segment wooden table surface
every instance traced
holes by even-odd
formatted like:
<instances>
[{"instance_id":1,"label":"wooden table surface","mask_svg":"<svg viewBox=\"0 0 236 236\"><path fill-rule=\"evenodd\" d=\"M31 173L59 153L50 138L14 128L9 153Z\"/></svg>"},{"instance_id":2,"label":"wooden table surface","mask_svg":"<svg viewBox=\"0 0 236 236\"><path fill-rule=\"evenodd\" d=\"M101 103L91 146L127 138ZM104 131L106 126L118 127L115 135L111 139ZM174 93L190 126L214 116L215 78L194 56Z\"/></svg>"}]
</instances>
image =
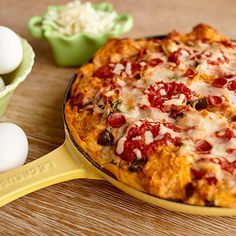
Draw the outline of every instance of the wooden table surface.
<instances>
[{"instance_id":1,"label":"wooden table surface","mask_svg":"<svg viewBox=\"0 0 236 236\"><path fill-rule=\"evenodd\" d=\"M5 206L0 209L0 235L122 235L232 235L236 235L236 217L212 217L196 216L180 213L171 212L142 202L120 191L104 181L86 180L73 180L46 188L19 199ZM48 45L44 42L32 38L27 31L27 22L31 16L43 14L47 5L67 3L66 1L46 0L37 1L31 0L0 0L0 24L10 27L31 43L36 54L35 64L32 72L26 81L20 85L12 98L7 111L1 121L15 122L24 129L28 137L30 148L28 162L38 158L51 151L63 143L64 135L61 111L61 106L66 86L74 70L73 68L58 68L53 62L51 52ZM131 38L166 33L174 29L184 32L189 31L196 23L204 22L214 26L225 35L236 39L236 0L216 0L212 1L200 0L191 1L187 0L134 0L116 1L111 1L119 12L127 12L133 15L135 24L132 32L128 34Z\"/></svg>"}]
</instances>

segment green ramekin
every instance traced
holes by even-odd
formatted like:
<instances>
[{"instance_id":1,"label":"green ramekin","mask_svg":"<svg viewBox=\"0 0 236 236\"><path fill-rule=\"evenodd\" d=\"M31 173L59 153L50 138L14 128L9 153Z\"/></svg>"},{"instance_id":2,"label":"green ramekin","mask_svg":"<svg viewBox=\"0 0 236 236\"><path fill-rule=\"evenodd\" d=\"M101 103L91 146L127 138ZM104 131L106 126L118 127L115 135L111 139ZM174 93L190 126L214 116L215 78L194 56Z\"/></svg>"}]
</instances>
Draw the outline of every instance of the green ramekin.
<instances>
[{"instance_id":1,"label":"green ramekin","mask_svg":"<svg viewBox=\"0 0 236 236\"><path fill-rule=\"evenodd\" d=\"M72 36L66 36L60 33L55 30L49 25L43 24L44 16L35 16L30 19L28 24L28 28L33 37L46 40L51 46L56 64L60 66L77 66L88 62L96 51L98 49L103 45L104 45L108 38L113 37L118 37L131 30L133 24L133 20L131 16L122 14L116 17L114 25L114 29L98 35L85 33L79 33ZM111 4L105 3L101 3L99 4L93 4L93 6L96 10L100 10L110 12L113 8ZM64 8L60 6L49 6L47 11L59 11Z\"/></svg>"},{"instance_id":2,"label":"green ramekin","mask_svg":"<svg viewBox=\"0 0 236 236\"><path fill-rule=\"evenodd\" d=\"M0 117L3 115L6 109L12 94L19 84L25 80L30 72L31 72L33 64L34 64L34 59L35 55L32 48L26 40L21 38L21 40L23 48L23 59L21 63L17 69L10 73L9 74L1 75L6 85L3 91L0 92Z\"/></svg>"}]
</instances>

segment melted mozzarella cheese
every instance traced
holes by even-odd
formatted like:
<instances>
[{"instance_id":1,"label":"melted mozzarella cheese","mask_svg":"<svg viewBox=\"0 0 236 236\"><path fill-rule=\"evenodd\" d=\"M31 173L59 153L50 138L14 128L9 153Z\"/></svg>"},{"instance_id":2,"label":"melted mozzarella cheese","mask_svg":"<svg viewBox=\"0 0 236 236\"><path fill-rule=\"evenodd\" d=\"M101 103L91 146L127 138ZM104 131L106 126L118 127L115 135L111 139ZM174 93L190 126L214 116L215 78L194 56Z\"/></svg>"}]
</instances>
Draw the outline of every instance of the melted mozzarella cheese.
<instances>
[{"instance_id":1,"label":"melted mozzarella cheese","mask_svg":"<svg viewBox=\"0 0 236 236\"><path fill-rule=\"evenodd\" d=\"M149 117L155 122L159 121L163 121L173 123L174 121L174 119L170 118L168 114L167 113L163 113L162 111L157 108L150 108L146 113L146 117L142 117L144 118Z\"/></svg>"},{"instance_id":2,"label":"melted mozzarella cheese","mask_svg":"<svg viewBox=\"0 0 236 236\"><path fill-rule=\"evenodd\" d=\"M124 87L126 84L126 82L122 80L117 77L116 80L116 82L119 86Z\"/></svg>"},{"instance_id":3,"label":"melted mozzarella cheese","mask_svg":"<svg viewBox=\"0 0 236 236\"><path fill-rule=\"evenodd\" d=\"M121 137L117 144L116 151L118 155L122 154L124 150L124 144L126 140L126 137L122 137L122 139Z\"/></svg>"},{"instance_id":4,"label":"melted mozzarella cheese","mask_svg":"<svg viewBox=\"0 0 236 236\"><path fill-rule=\"evenodd\" d=\"M144 136L145 140L145 144L148 145L154 141L152 132L150 131L145 131Z\"/></svg>"},{"instance_id":5,"label":"melted mozzarella cheese","mask_svg":"<svg viewBox=\"0 0 236 236\"><path fill-rule=\"evenodd\" d=\"M181 82L185 84L187 83L188 78L182 75L185 73L186 69L185 65L184 68L177 67L174 69L169 68L168 63L167 61L167 64L158 65L158 66L149 71L145 74L146 79L144 85L147 87L161 81L166 82L171 82L176 81Z\"/></svg>"},{"instance_id":6,"label":"melted mozzarella cheese","mask_svg":"<svg viewBox=\"0 0 236 236\"><path fill-rule=\"evenodd\" d=\"M196 92L198 95L205 96L210 96L208 95L215 96L224 96L228 102L229 103L236 109L236 96L234 92L235 91L231 91L227 88L221 88L215 87L203 81L197 80L198 81L193 81L189 87L192 91Z\"/></svg>"},{"instance_id":7,"label":"melted mozzarella cheese","mask_svg":"<svg viewBox=\"0 0 236 236\"><path fill-rule=\"evenodd\" d=\"M222 45L218 44L212 44L210 48L208 46L208 48L203 50L201 49L202 52L201 57L199 60L199 66L195 69L199 72L201 72L209 75L213 75L216 77L224 76L226 74L230 74L235 71L236 65L236 55L234 51L231 51L231 49L222 47ZM222 61L217 65L213 65L208 61L217 62L218 59ZM229 61L225 61L225 57L229 59Z\"/></svg>"},{"instance_id":8,"label":"melted mozzarella cheese","mask_svg":"<svg viewBox=\"0 0 236 236\"><path fill-rule=\"evenodd\" d=\"M196 69L197 73L198 72L204 73L210 75L220 74L220 69L218 65L217 66L215 65L211 65L206 62L208 61L201 61L201 62Z\"/></svg>"},{"instance_id":9,"label":"melted mozzarella cheese","mask_svg":"<svg viewBox=\"0 0 236 236\"><path fill-rule=\"evenodd\" d=\"M232 138L228 140L221 138L216 137L215 133L219 131L224 130L228 127L228 123L226 118L219 114L211 113L205 114L195 111L191 111L187 113L185 117L179 121L178 125L184 129L185 129L185 134L186 136L183 141L182 141L184 145L181 150L184 152L188 152L195 153L195 147L194 145L197 140L201 139L205 140L211 144L212 148L209 154L203 154L198 157L214 158L218 157L227 159L227 161L231 162L236 160L236 152L231 153L231 154L226 151L229 149L236 149L236 139Z\"/></svg>"},{"instance_id":10,"label":"melted mozzarella cheese","mask_svg":"<svg viewBox=\"0 0 236 236\"><path fill-rule=\"evenodd\" d=\"M141 140L143 138L141 136L137 136L133 138L131 139L133 140Z\"/></svg>"},{"instance_id":11,"label":"melted mozzarella cheese","mask_svg":"<svg viewBox=\"0 0 236 236\"><path fill-rule=\"evenodd\" d=\"M150 60L153 59L159 58L160 59L165 62L167 61L166 55L162 52L152 52L154 51L150 52L148 49L147 52L148 56L149 54Z\"/></svg>"},{"instance_id":12,"label":"melted mozzarella cheese","mask_svg":"<svg viewBox=\"0 0 236 236\"><path fill-rule=\"evenodd\" d=\"M140 160L142 158L142 154L140 150L136 148L132 151L135 153L135 154L138 160Z\"/></svg>"},{"instance_id":13,"label":"melted mozzarella cheese","mask_svg":"<svg viewBox=\"0 0 236 236\"><path fill-rule=\"evenodd\" d=\"M167 47L170 52L172 53L178 50L179 49L179 45L176 44L176 42L171 41L168 45Z\"/></svg>"},{"instance_id":14,"label":"melted mozzarella cheese","mask_svg":"<svg viewBox=\"0 0 236 236\"><path fill-rule=\"evenodd\" d=\"M183 104L185 100L185 95L184 94L180 94L179 98L169 99L171 100L167 100L162 104L165 105L174 105L178 106Z\"/></svg>"},{"instance_id":15,"label":"melted mozzarella cheese","mask_svg":"<svg viewBox=\"0 0 236 236\"><path fill-rule=\"evenodd\" d=\"M149 107L150 105L150 101L149 103L148 96L145 94L142 95L137 97L137 102L140 106L144 106Z\"/></svg>"},{"instance_id":16,"label":"melted mozzarella cheese","mask_svg":"<svg viewBox=\"0 0 236 236\"><path fill-rule=\"evenodd\" d=\"M225 63L221 65L220 64L221 74L230 74L235 73L236 63L236 53L233 53L235 54L229 56L228 54L229 59L230 57L229 63Z\"/></svg>"},{"instance_id":17,"label":"melted mozzarella cheese","mask_svg":"<svg viewBox=\"0 0 236 236\"><path fill-rule=\"evenodd\" d=\"M197 80L198 81L193 81L189 87L190 89L200 95L205 96L211 95L214 96L224 96L229 99L230 99L231 95L235 93L231 91L226 88L222 88L214 87L210 84L207 83L203 81Z\"/></svg>"},{"instance_id":18,"label":"melted mozzarella cheese","mask_svg":"<svg viewBox=\"0 0 236 236\"><path fill-rule=\"evenodd\" d=\"M225 127L228 123L226 118L219 114L204 112L192 111L188 111L185 116L176 123L181 127L181 128L186 130L186 134L191 137L195 139L204 139L210 134L222 129L221 127Z\"/></svg>"},{"instance_id":19,"label":"melted mozzarella cheese","mask_svg":"<svg viewBox=\"0 0 236 236\"><path fill-rule=\"evenodd\" d=\"M206 155L207 156L211 158L218 157L224 157L226 158L228 162L232 162L236 160L236 153L234 152L230 154L225 150L230 149L236 149L236 139L234 138L230 138L232 139L226 141L225 139L217 138L214 136L208 138L209 142L211 142L213 145L213 149L212 147L211 153Z\"/></svg>"},{"instance_id":20,"label":"melted mozzarella cheese","mask_svg":"<svg viewBox=\"0 0 236 236\"><path fill-rule=\"evenodd\" d=\"M125 71L128 76L131 76L132 74L131 65L132 64L128 62L126 65Z\"/></svg>"},{"instance_id":21,"label":"melted mozzarella cheese","mask_svg":"<svg viewBox=\"0 0 236 236\"><path fill-rule=\"evenodd\" d=\"M166 91L163 89L162 88L159 92L161 96L165 96L166 95Z\"/></svg>"},{"instance_id":22,"label":"melted mozzarella cheese","mask_svg":"<svg viewBox=\"0 0 236 236\"><path fill-rule=\"evenodd\" d=\"M125 86L127 87L123 87L120 94L120 97L122 100L123 101L119 109L128 117L134 118L137 119L140 117L140 110L139 106L141 105L143 105L138 103L139 98L143 96L143 93L138 89L132 88Z\"/></svg>"},{"instance_id":23,"label":"melted mozzarella cheese","mask_svg":"<svg viewBox=\"0 0 236 236\"><path fill-rule=\"evenodd\" d=\"M174 77L175 75L174 71L171 70L165 67L165 65L162 65L158 66L153 69L151 74L149 78L148 85L151 85L157 82L162 81L166 82L170 82L170 79Z\"/></svg>"},{"instance_id":24,"label":"melted mozzarella cheese","mask_svg":"<svg viewBox=\"0 0 236 236\"><path fill-rule=\"evenodd\" d=\"M125 68L123 64L117 63L119 64L116 64L112 72L117 75L120 75L121 73Z\"/></svg>"},{"instance_id":25,"label":"melted mozzarella cheese","mask_svg":"<svg viewBox=\"0 0 236 236\"><path fill-rule=\"evenodd\" d=\"M164 125L162 124L160 124L160 126L159 135L163 135L167 133L169 133L171 136L171 138L174 138L179 136L179 134L173 130L171 129L170 129Z\"/></svg>"}]
</instances>

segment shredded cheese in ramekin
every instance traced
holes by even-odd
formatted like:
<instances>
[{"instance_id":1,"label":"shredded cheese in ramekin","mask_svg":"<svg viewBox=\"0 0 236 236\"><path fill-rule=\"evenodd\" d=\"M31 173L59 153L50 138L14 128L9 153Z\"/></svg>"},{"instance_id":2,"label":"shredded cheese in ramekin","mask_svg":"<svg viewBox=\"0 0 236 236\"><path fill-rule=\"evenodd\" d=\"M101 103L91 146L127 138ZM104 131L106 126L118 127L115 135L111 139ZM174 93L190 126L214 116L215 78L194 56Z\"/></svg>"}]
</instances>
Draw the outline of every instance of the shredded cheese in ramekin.
<instances>
[{"instance_id":1,"label":"shredded cheese in ramekin","mask_svg":"<svg viewBox=\"0 0 236 236\"><path fill-rule=\"evenodd\" d=\"M49 25L59 32L67 36L71 36L75 34L85 32L83 33L98 34L103 33L112 29L114 25L114 21L117 14L114 10L110 12L99 10L95 10L90 1L82 4L80 0L76 0L67 4L62 10L57 11L53 10L49 10L45 15L43 24Z\"/></svg>"}]
</instances>

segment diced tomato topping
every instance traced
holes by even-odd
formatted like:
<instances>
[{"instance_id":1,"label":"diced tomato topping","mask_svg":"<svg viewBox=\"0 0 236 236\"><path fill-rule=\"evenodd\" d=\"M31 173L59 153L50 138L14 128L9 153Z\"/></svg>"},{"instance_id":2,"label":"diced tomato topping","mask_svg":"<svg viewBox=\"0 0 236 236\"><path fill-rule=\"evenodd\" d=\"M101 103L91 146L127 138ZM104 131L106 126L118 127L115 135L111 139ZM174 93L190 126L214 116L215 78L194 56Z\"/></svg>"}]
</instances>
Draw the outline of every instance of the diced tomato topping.
<instances>
[{"instance_id":1,"label":"diced tomato topping","mask_svg":"<svg viewBox=\"0 0 236 236\"><path fill-rule=\"evenodd\" d=\"M125 66L127 65L128 61L126 59L122 58L119 63Z\"/></svg>"},{"instance_id":2,"label":"diced tomato topping","mask_svg":"<svg viewBox=\"0 0 236 236\"><path fill-rule=\"evenodd\" d=\"M224 77L228 79L230 79L236 76L236 74L232 73L230 74L226 74Z\"/></svg>"},{"instance_id":3,"label":"diced tomato topping","mask_svg":"<svg viewBox=\"0 0 236 236\"><path fill-rule=\"evenodd\" d=\"M214 79L214 80L212 84L214 87L223 88L225 88L227 86L228 80L225 78L218 78Z\"/></svg>"},{"instance_id":4,"label":"diced tomato topping","mask_svg":"<svg viewBox=\"0 0 236 236\"><path fill-rule=\"evenodd\" d=\"M236 170L236 161L230 162L225 159L227 158L222 157L220 158L203 158L199 160L201 161L208 162L212 162L219 165L221 168L223 170L233 175L234 173L235 168Z\"/></svg>"},{"instance_id":5,"label":"diced tomato topping","mask_svg":"<svg viewBox=\"0 0 236 236\"><path fill-rule=\"evenodd\" d=\"M230 140L230 139L235 137L234 133L231 129L227 128L225 130L216 132L215 135L216 133L216 137L224 139L226 139Z\"/></svg>"},{"instance_id":6,"label":"diced tomato topping","mask_svg":"<svg viewBox=\"0 0 236 236\"><path fill-rule=\"evenodd\" d=\"M210 60L212 59L207 60L207 63L211 65L219 65L225 63L229 63L229 59L225 56L223 51L221 50L220 49L220 54L222 55L214 60ZM205 56L207 56L206 54Z\"/></svg>"},{"instance_id":7,"label":"diced tomato topping","mask_svg":"<svg viewBox=\"0 0 236 236\"><path fill-rule=\"evenodd\" d=\"M172 123L166 122L168 123L163 124L168 128L174 130L175 132L179 132L182 130L180 128L176 126Z\"/></svg>"},{"instance_id":8,"label":"diced tomato topping","mask_svg":"<svg viewBox=\"0 0 236 236\"><path fill-rule=\"evenodd\" d=\"M140 73L147 67L146 62L129 62L127 60L123 59L119 62L126 67L128 63L130 63L130 68L132 76L132 77L136 78L136 79L140 77ZM131 76L130 74L129 76ZM141 64L142 63L144 64Z\"/></svg>"},{"instance_id":9,"label":"diced tomato topping","mask_svg":"<svg viewBox=\"0 0 236 236\"><path fill-rule=\"evenodd\" d=\"M218 58L214 61L210 60L207 60L207 63L211 65L218 65L224 62L222 59Z\"/></svg>"},{"instance_id":10,"label":"diced tomato topping","mask_svg":"<svg viewBox=\"0 0 236 236\"><path fill-rule=\"evenodd\" d=\"M190 68L189 67L183 76L193 79L191 78L194 78L195 74L196 74L193 69Z\"/></svg>"},{"instance_id":11,"label":"diced tomato topping","mask_svg":"<svg viewBox=\"0 0 236 236\"><path fill-rule=\"evenodd\" d=\"M180 62L180 58L183 54L184 53L188 53L186 54L190 55L190 53L187 49L181 48L178 49L169 55L168 60L169 61L177 64L177 66Z\"/></svg>"},{"instance_id":12,"label":"diced tomato topping","mask_svg":"<svg viewBox=\"0 0 236 236\"><path fill-rule=\"evenodd\" d=\"M236 151L236 148L227 148L226 151L227 153L231 154Z\"/></svg>"},{"instance_id":13,"label":"diced tomato topping","mask_svg":"<svg viewBox=\"0 0 236 236\"><path fill-rule=\"evenodd\" d=\"M212 150L212 145L208 142L205 140L198 140L197 142L196 140L195 147L195 148L197 152L202 154L206 154L210 153L211 148Z\"/></svg>"},{"instance_id":14,"label":"diced tomato topping","mask_svg":"<svg viewBox=\"0 0 236 236\"><path fill-rule=\"evenodd\" d=\"M206 51L204 52L206 53L202 53L208 58L211 58L212 56L212 52ZM214 61L213 62L214 64Z\"/></svg>"},{"instance_id":15,"label":"diced tomato topping","mask_svg":"<svg viewBox=\"0 0 236 236\"><path fill-rule=\"evenodd\" d=\"M224 57L224 61L225 63L229 63L229 59L225 56Z\"/></svg>"},{"instance_id":16,"label":"diced tomato topping","mask_svg":"<svg viewBox=\"0 0 236 236\"><path fill-rule=\"evenodd\" d=\"M149 63L149 65L153 67L159 64L163 63L163 60L162 60L158 58L154 58L156 59L152 59Z\"/></svg>"},{"instance_id":17,"label":"diced tomato topping","mask_svg":"<svg viewBox=\"0 0 236 236\"><path fill-rule=\"evenodd\" d=\"M94 78L95 77L107 79L105 78L112 78L114 75L112 71L113 71L114 66L105 65L100 67L93 73Z\"/></svg>"},{"instance_id":18,"label":"diced tomato topping","mask_svg":"<svg viewBox=\"0 0 236 236\"><path fill-rule=\"evenodd\" d=\"M180 94L184 94L185 98L184 104L185 103L186 104L188 100L192 98L194 96L194 92L192 91L188 88L182 83L170 82L165 82L161 81L156 83L145 90L145 92L148 96L149 101L152 107L154 107L158 108L164 112L166 112L169 106L165 105L164 106L164 102L170 100L170 99L179 98Z\"/></svg>"},{"instance_id":19,"label":"diced tomato topping","mask_svg":"<svg viewBox=\"0 0 236 236\"><path fill-rule=\"evenodd\" d=\"M226 47L235 48L236 46L236 45L229 41L223 40L225 41L221 41L221 44L225 46Z\"/></svg>"},{"instance_id":20,"label":"diced tomato topping","mask_svg":"<svg viewBox=\"0 0 236 236\"><path fill-rule=\"evenodd\" d=\"M227 88L232 91L236 91L236 81L234 80L235 81L230 81L228 84Z\"/></svg>"},{"instance_id":21,"label":"diced tomato topping","mask_svg":"<svg viewBox=\"0 0 236 236\"><path fill-rule=\"evenodd\" d=\"M221 41L221 44L225 46L225 47L229 47L233 44L229 41L223 40L225 41Z\"/></svg>"},{"instance_id":22,"label":"diced tomato topping","mask_svg":"<svg viewBox=\"0 0 236 236\"><path fill-rule=\"evenodd\" d=\"M223 102L223 101L222 97L218 96L208 96L208 99L207 97L209 105L214 106L221 106Z\"/></svg>"},{"instance_id":23,"label":"diced tomato topping","mask_svg":"<svg viewBox=\"0 0 236 236\"><path fill-rule=\"evenodd\" d=\"M224 160L219 160L219 165L221 166L221 170L222 169L232 174L233 174L236 167L236 161L232 162L228 162L225 158Z\"/></svg>"},{"instance_id":24,"label":"diced tomato topping","mask_svg":"<svg viewBox=\"0 0 236 236\"><path fill-rule=\"evenodd\" d=\"M141 65L138 63L133 63L132 62L131 67L132 74L136 73L141 71Z\"/></svg>"},{"instance_id":25,"label":"diced tomato topping","mask_svg":"<svg viewBox=\"0 0 236 236\"><path fill-rule=\"evenodd\" d=\"M206 177L206 179L209 185L213 185L217 184L217 178L215 177Z\"/></svg>"},{"instance_id":26,"label":"diced tomato topping","mask_svg":"<svg viewBox=\"0 0 236 236\"><path fill-rule=\"evenodd\" d=\"M116 151L117 155L121 157L124 160L128 162L137 160L137 159L141 158L145 159L149 155L154 152L157 147L160 146L166 145L171 142L174 145L178 145L180 141L180 137L176 136L175 137L171 137L170 133L167 132L159 136L160 126L163 125L172 130L176 132L180 132L180 129L173 124L169 123L151 122L147 120L139 120L140 124L135 124L130 127L125 137L125 141L123 145L123 149L122 153L117 153L117 147L120 145L119 142L122 139L119 139L116 145ZM151 140L146 140L145 132L151 133ZM140 152L141 157L136 156L135 150Z\"/></svg>"},{"instance_id":27,"label":"diced tomato topping","mask_svg":"<svg viewBox=\"0 0 236 236\"><path fill-rule=\"evenodd\" d=\"M177 50L173 52L173 54L172 52L168 58L169 61L174 63L179 64L179 60L180 52L181 51Z\"/></svg>"},{"instance_id":28,"label":"diced tomato topping","mask_svg":"<svg viewBox=\"0 0 236 236\"><path fill-rule=\"evenodd\" d=\"M113 69L114 71L115 65L116 64L107 64L109 65L105 65L98 68L93 74L94 77L102 78L106 79L107 78L113 78L114 76ZM147 67L146 63L144 62L143 66L141 63L143 62L137 62L139 63L133 62L131 63L126 60L122 59L119 63L120 64L122 64L125 68L129 62L130 63L131 70L132 76L136 76L140 74L139 73Z\"/></svg>"},{"instance_id":29,"label":"diced tomato topping","mask_svg":"<svg viewBox=\"0 0 236 236\"><path fill-rule=\"evenodd\" d=\"M123 114L118 112L116 112L112 113L110 116L109 114L108 121L107 119L109 125L114 128L118 128L120 127L126 123L126 119L124 115Z\"/></svg>"}]
</instances>

